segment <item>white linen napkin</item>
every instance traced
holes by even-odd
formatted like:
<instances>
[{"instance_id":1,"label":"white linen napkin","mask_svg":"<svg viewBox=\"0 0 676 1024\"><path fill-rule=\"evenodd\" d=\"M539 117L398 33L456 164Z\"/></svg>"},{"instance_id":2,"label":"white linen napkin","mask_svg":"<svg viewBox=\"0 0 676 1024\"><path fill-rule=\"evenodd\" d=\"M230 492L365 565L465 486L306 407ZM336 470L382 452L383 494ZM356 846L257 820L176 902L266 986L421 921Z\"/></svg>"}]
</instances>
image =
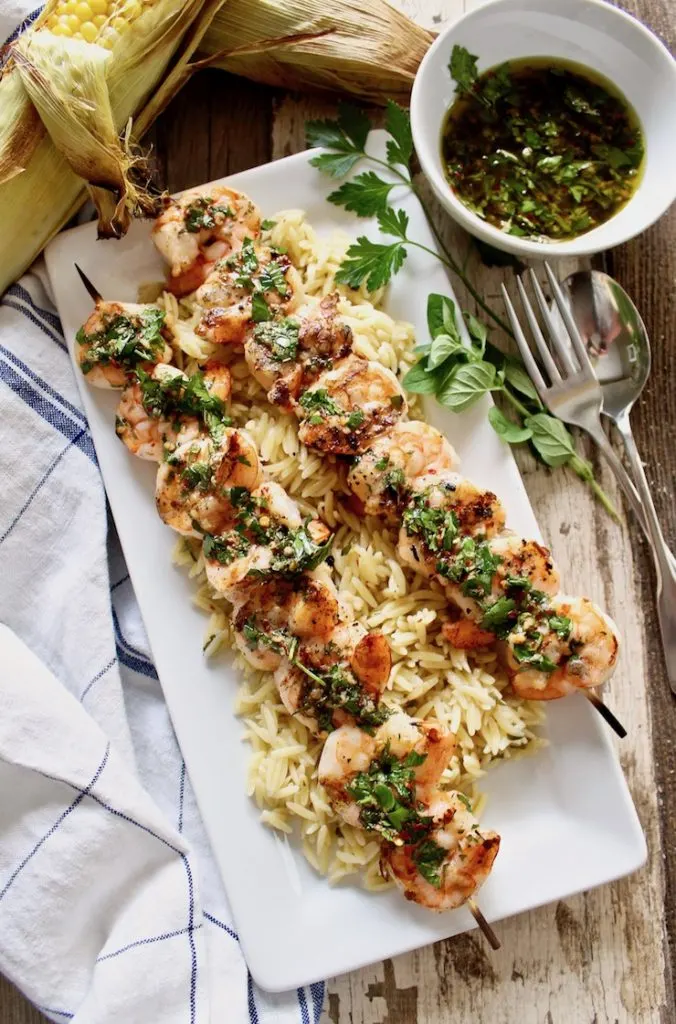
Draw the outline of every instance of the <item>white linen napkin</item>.
<instances>
[{"instance_id":1,"label":"white linen napkin","mask_svg":"<svg viewBox=\"0 0 676 1024\"><path fill-rule=\"evenodd\" d=\"M249 974L170 722L124 562L109 518L96 457L41 263L0 299L0 623L0 762L0 968L50 1020L80 1024L309 1024L318 1021L325 992L321 984L277 996L258 991ZM15 0L0 0L0 45L31 10Z\"/></svg>"}]
</instances>

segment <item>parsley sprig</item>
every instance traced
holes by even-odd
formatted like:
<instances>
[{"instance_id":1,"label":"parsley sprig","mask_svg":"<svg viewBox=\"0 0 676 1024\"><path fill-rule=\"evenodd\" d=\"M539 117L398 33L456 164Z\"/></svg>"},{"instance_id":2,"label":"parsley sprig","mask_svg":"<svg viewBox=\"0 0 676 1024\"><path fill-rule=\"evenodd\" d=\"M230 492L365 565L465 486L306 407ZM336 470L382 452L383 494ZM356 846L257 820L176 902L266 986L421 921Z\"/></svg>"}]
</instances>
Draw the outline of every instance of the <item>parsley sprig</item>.
<instances>
[{"instance_id":1,"label":"parsley sprig","mask_svg":"<svg viewBox=\"0 0 676 1024\"><path fill-rule=\"evenodd\" d=\"M365 282L370 292L385 286L404 264L409 247L419 248L434 256L460 279L482 311L509 336L514 336L508 324L489 307L446 246L414 180L412 170L413 148L409 115L393 101L388 101L384 126L389 135L386 160L371 156L365 149L371 123L365 112L341 103L336 120L309 121L306 127L308 145L326 150L310 159L313 166L336 179L346 177L362 159L386 169L394 180L386 180L373 170L361 173L342 184L328 196L329 201L363 217L376 217L381 234L391 237L392 241L375 241L361 235L350 247L335 279L355 289ZM512 408L512 419L495 406L487 415L494 430L508 445L529 442L538 459L550 467L569 466L591 489L609 513L617 519L617 511L595 479L592 466L576 453L574 438L562 422L547 413L518 357L507 355L489 341L487 327L470 314L464 314L470 342L463 340L454 303L446 296L430 295L428 302L429 343L418 348L419 360L402 382L410 392L435 395L437 402L459 413L488 393L500 393ZM441 254L408 236L409 220L405 212L392 206L393 194L403 186L413 191L422 205ZM456 55L455 75L470 89L476 78L476 66Z\"/></svg>"}]
</instances>

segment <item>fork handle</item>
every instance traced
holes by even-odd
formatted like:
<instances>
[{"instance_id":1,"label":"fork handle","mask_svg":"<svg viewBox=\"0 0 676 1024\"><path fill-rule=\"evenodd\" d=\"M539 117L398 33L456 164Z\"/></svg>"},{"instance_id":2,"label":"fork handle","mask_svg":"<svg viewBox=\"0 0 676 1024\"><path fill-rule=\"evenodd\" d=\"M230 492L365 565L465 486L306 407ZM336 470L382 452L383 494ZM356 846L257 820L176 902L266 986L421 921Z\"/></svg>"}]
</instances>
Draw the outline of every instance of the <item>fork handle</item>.
<instances>
[{"instance_id":1,"label":"fork handle","mask_svg":"<svg viewBox=\"0 0 676 1024\"><path fill-rule=\"evenodd\" d=\"M653 547L653 540L647 521L645 508L634 483L616 454L599 420L598 422L590 425L585 424L585 428L601 451L605 458L609 463L649 542ZM626 436L620 427L621 432L626 444ZM640 460L636 452L636 457L640 465ZM647 483L644 478L645 485L647 490Z\"/></svg>"},{"instance_id":2,"label":"fork handle","mask_svg":"<svg viewBox=\"0 0 676 1024\"><path fill-rule=\"evenodd\" d=\"M644 510L648 529L647 534L654 557L657 581L657 608L668 678L672 692L676 695L676 560L667 545L659 522L642 462L632 433L628 413L617 419L617 426L622 436Z\"/></svg>"}]
</instances>

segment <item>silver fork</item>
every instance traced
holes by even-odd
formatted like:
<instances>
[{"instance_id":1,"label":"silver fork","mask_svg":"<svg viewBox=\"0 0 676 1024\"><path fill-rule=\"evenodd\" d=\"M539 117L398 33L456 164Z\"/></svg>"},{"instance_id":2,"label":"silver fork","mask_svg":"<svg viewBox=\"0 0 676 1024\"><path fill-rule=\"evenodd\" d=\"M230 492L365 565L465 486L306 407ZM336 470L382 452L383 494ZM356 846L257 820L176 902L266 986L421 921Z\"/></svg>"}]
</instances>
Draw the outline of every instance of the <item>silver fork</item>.
<instances>
[{"instance_id":1,"label":"silver fork","mask_svg":"<svg viewBox=\"0 0 676 1024\"><path fill-rule=\"evenodd\" d=\"M549 380L547 384L530 348L505 286L502 289L507 313L525 366L542 401L549 411L565 422L582 428L591 436L611 466L649 541L654 558L657 578L657 607L662 635L667 672L672 690L676 694L676 561L664 542L663 536L656 536L646 517L640 497L630 477L614 451L603 429L600 415L603 409L603 393L584 343L557 281L549 265L544 263L553 298L569 336L570 346L565 344L553 320L542 290L532 269L528 273L550 344L547 344L521 278L517 277L517 284L522 304L541 362Z\"/></svg>"}]
</instances>

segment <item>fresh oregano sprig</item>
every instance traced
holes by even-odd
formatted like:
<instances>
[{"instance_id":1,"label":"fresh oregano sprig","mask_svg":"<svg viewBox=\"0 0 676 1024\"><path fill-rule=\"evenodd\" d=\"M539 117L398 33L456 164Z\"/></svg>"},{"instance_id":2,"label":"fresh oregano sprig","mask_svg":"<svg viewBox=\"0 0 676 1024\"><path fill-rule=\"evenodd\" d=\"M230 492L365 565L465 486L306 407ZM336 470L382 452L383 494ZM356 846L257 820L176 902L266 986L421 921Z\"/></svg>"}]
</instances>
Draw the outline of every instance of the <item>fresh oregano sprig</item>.
<instances>
[{"instance_id":1,"label":"fresh oregano sprig","mask_svg":"<svg viewBox=\"0 0 676 1024\"><path fill-rule=\"evenodd\" d=\"M369 155L365 148L372 125L366 113L345 103L339 106L337 119L307 122L307 145L327 150L313 157L310 163L333 178L344 178L363 159L387 169L397 180L383 180L374 170L363 172L341 184L327 199L361 217L376 217L381 233L393 238L393 242L376 242L362 235L350 246L335 279L355 289L365 282L369 292L386 286L403 265L410 246L424 250L458 276L482 310L511 337L510 327L488 306L443 242L412 176L413 143L408 113L391 100L387 103L385 125L388 136L386 161ZM592 490L610 514L617 517L616 510L595 479L592 466L578 455L572 435L561 421L547 413L519 358L505 354L488 340L488 328L468 312L464 316L471 344L467 345L460 334L455 305L446 295L429 295L427 315L430 340L416 349L419 360L402 381L409 392L434 395L439 403L456 412L462 412L487 393L499 393L508 401L516 419L510 419L496 406L489 411L489 421L496 432L508 445L529 442L538 458L549 467L568 465ZM404 185L416 193L443 255L408 236L409 219L406 212L393 206L393 193Z\"/></svg>"}]
</instances>

